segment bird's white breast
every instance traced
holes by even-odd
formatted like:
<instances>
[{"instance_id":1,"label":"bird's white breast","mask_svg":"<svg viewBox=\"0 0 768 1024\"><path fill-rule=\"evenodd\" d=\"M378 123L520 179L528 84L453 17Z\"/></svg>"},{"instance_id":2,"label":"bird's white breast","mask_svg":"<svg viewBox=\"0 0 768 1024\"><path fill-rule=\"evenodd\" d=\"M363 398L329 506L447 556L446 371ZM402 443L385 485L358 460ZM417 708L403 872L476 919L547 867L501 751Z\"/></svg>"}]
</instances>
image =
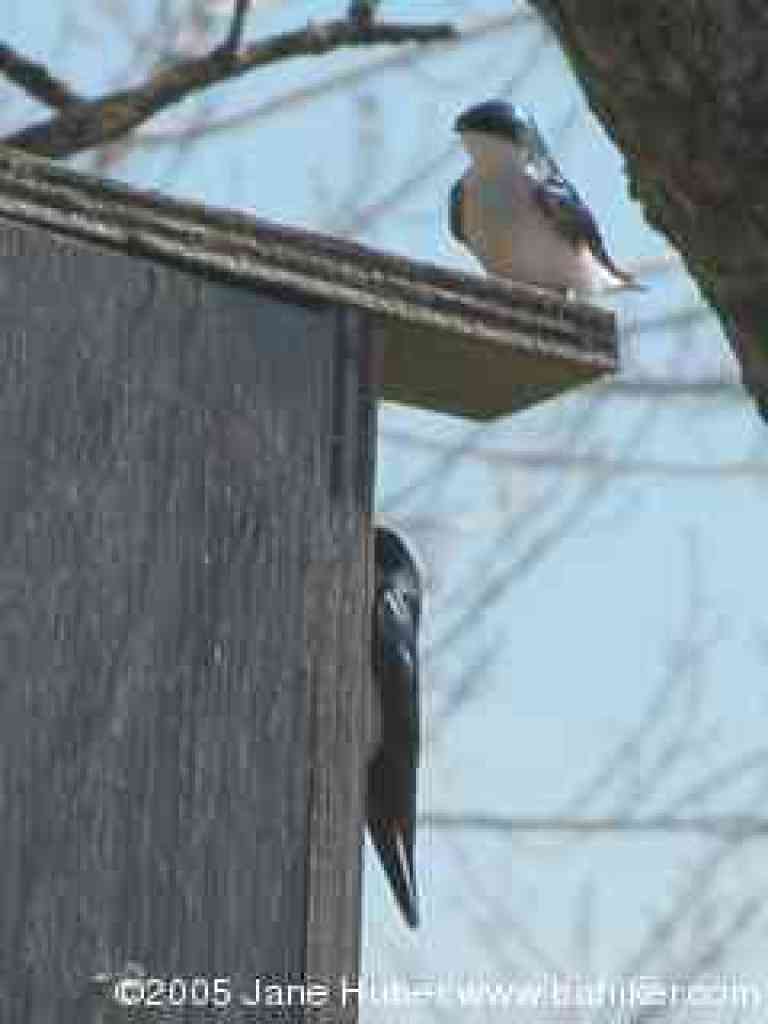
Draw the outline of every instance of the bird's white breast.
<instances>
[{"instance_id":1,"label":"bird's white breast","mask_svg":"<svg viewBox=\"0 0 768 1024\"><path fill-rule=\"evenodd\" d=\"M497 275L547 288L563 288L577 290L592 290L595 286L596 262L585 246L577 246L561 235L535 201L532 191L533 183L519 167L511 163L485 172L474 164L465 175L462 208L462 228L469 246L486 270Z\"/></svg>"}]
</instances>

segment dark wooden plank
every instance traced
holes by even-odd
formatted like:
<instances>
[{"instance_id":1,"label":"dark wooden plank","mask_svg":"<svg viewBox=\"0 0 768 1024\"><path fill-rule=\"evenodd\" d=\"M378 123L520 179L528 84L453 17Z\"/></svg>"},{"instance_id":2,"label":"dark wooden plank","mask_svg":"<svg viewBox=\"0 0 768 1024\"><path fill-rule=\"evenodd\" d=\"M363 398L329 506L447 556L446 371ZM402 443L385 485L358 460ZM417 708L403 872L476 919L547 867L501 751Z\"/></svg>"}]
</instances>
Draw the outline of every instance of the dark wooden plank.
<instances>
[{"instance_id":1,"label":"dark wooden plank","mask_svg":"<svg viewBox=\"0 0 768 1024\"><path fill-rule=\"evenodd\" d=\"M328 302L363 309L375 314L382 351L381 364L383 395L389 399L482 419L511 412L615 370L617 361L616 325L612 313L580 302L567 301L545 291L402 259L342 240L280 226L231 212L216 211L76 174L54 164L0 147L0 216L39 225L212 276L288 295L294 303Z\"/></svg>"},{"instance_id":2,"label":"dark wooden plank","mask_svg":"<svg viewBox=\"0 0 768 1024\"><path fill-rule=\"evenodd\" d=\"M0 606L0 861L0 1020L41 1024L95 1024L109 1008L88 978L139 963L152 977L229 977L233 1001L228 1011L189 1012L188 1020L264 1020L264 1007L238 1007L238 993L252 991L256 980L298 981L307 970L325 983L357 970L362 754L369 606L365 561L369 521L373 408L368 354L361 324L330 304L296 305L29 226L0 226ZM188 1019L167 1007L146 1019Z\"/></svg>"},{"instance_id":3,"label":"dark wooden plank","mask_svg":"<svg viewBox=\"0 0 768 1024\"><path fill-rule=\"evenodd\" d=\"M358 1000L344 995L347 981L351 987L357 980L361 922L359 862L351 863L350 828L361 831L366 759L371 735L370 616L367 603L363 616L355 605L372 587L371 511L376 449L376 406L367 313L338 306L335 311L336 374L334 424L336 445L332 459L331 494L358 491L358 502L347 501L347 512L359 521L347 523L347 535L356 537L357 550L346 552L348 558L314 562L306 576L306 652L308 679L310 738L308 758L312 774L308 787L309 808L306 976L328 990L330 1006L321 999L307 1017L333 1024L353 1024L357 1019ZM358 753L357 765L350 761L350 747ZM348 731L352 728L358 733L351 743ZM352 866L352 878L344 877Z\"/></svg>"}]
</instances>

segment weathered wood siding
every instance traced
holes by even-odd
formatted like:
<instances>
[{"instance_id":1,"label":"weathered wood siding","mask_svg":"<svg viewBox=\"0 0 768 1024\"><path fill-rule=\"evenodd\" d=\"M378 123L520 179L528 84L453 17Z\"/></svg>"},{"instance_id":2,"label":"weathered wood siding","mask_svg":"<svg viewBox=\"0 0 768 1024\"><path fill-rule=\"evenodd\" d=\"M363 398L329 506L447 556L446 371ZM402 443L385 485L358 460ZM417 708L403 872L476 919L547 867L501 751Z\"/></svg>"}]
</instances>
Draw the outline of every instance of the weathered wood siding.
<instances>
[{"instance_id":1,"label":"weathered wood siding","mask_svg":"<svg viewBox=\"0 0 768 1024\"><path fill-rule=\"evenodd\" d=\"M0 228L0 857L0 1019L11 1024L88 1024L102 1019L105 1003L90 978L138 963L153 977L230 977L233 1000L229 1015L212 1010L210 1020L234 1019L239 990L252 991L254 979L300 980L305 971L325 981L356 970L358 950L362 724L369 651L366 573L374 423L364 314L322 302L287 301L7 221ZM242 1019L266 1019L255 1008Z\"/></svg>"}]
</instances>

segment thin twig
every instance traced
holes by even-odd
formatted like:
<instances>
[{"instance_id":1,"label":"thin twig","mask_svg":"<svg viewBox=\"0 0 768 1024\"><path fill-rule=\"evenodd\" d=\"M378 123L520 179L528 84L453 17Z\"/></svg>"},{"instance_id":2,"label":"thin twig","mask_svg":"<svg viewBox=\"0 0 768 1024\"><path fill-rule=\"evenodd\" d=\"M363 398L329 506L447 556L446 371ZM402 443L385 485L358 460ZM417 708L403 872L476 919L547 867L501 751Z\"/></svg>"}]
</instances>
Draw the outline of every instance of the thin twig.
<instances>
[{"instance_id":1,"label":"thin twig","mask_svg":"<svg viewBox=\"0 0 768 1024\"><path fill-rule=\"evenodd\" d=\"M475 813L461 814L434 812L420 815L419 824L435 830L458 830L495 832L503 834L536 833L578 833L582 834L615 833L661 833L698 834L726 838L768 835L768 818L754 815L727 814L716 816L681 817L664 815L642 818L609 817L593 818L507 816Z\"/></svg>"},{"instance_id":2,"label":"thin twig","mask_svg":"<svg viewBox=\"0 0 768 1024\"><path fill-rule=\"evenodd\" d=\"M230 54L235 54L239 49L243 33L245 18L250 4L250 0L236 0L236 4L228 36L223 48Z\"/></svg>"},{"instance_id":3,"label":"thin twig","mask_svg":"<svg viewBox=\"0 0 768 1024\"><path fill-rule=\"evenodd\" d=\"M347 15L349 20L357 22L361 26L370 27L373 22L378 4L378 0L350 0Z\"/></svg>"},{"instance_id":4,"label":"thin twig","mask_svg":"<svg viewBox=\"0 0 768 1024\"><path fill-rule=\"evenodd\" d=\"M465 447L460 450L441 438L428 436L409 430L390 428L380 431L379 438L390 444L402 446L410 452L419 451L440 456L456 452L456 458L502 470L516 468L549 473L555 468L572 472L615 477L640 476L663 477L681 481L693 478L764 479L768 476L768 460L761 458L750 458L711 462L685 460L614 458L598 451L581 453L558 450L498 449L475 447ZM666 394L661 387L658 392L638 390L638 394ZM599 392L613 396L612 388L608 387ZM681 387L681 394L689 393ZM462 516L462 522L471 521Z\"/></svg>"},{"instance_id":5,"label":"thin twig","mask_svg":"<svg viewBox=\"0 0 768 1024\"><path fill-rule=\"evenodd\" d=\"M457 33L453 26L447 23L420 25L396 23L378 23L363 29L344 18L320 23L313 22L301 29L285 32L251 44L236 54L224 53L220 48L203 57L190 59L161 70L140 86L111 93L98 99L69 107L59 116L25 128L1 140L4 144L43 156L64 157L120 138L156 114L194 93L212 85L241 75L253 69L292 57L323 54L343 47L380 44L428 43L453 39Z\"/></svg>"},{"instance_id":6,"label":"thin twig","mask_svg":"<svg viewBox=\"0 0 768 1024\"><path fill-rule=\"evenodd\" d=\"M84 99L70 88L67 84L53 76L44 65L23 56L8 44L0 43L0 71L5 77L23 90L30 96L49 107L63 111L74 105L83 103Z\"/></svg>"},{"instance_id":7,"label":"thin twig","mask_svg":"<svg viewBox=\"0 0 768 1024\"><path fill-rule=\"evenodd\" d=\"M150 129L137 134L133 145L144 147L164 146L185 140L239 129L270 115L308 103L326 95L333 94L395 68L412 67L419 56L412 50L400 51L395 53L378 55L364 65L334 72L327 77L292 89L249 108L223 115L202 124L186 124L165 129ZM469 21L452 40L468 44L476 43L504 31L521 28L537 19L528 8L511 14L497 15ZM636 261L631 270L640 274L657 272L658 261L651 267Z\"/></svg>"}]
</instances>

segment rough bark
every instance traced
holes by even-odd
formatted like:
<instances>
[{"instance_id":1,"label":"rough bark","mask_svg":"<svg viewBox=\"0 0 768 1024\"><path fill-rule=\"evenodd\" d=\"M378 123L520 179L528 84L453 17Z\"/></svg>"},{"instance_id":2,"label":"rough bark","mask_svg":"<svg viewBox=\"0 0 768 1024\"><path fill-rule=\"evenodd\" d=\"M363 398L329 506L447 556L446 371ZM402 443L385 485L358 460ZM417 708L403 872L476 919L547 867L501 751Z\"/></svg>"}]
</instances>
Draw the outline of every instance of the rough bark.
<instances>
[{"instance_id":1,"label":"rough bark","mask_svg":"<svg viewBox=\"0 0 768 1024\"><path fill-rule=\"evenodd\" d=\"M541 0L531 1L557 34L597 116L625 156L631 194L643 204L647 220L677 248L704 295L719 316L731 346L741 366L744 385L756 401L763 418L768 419L768 139L765 128L768 105L768 7L760 0Z\"/></svg>"}]
</instances>

